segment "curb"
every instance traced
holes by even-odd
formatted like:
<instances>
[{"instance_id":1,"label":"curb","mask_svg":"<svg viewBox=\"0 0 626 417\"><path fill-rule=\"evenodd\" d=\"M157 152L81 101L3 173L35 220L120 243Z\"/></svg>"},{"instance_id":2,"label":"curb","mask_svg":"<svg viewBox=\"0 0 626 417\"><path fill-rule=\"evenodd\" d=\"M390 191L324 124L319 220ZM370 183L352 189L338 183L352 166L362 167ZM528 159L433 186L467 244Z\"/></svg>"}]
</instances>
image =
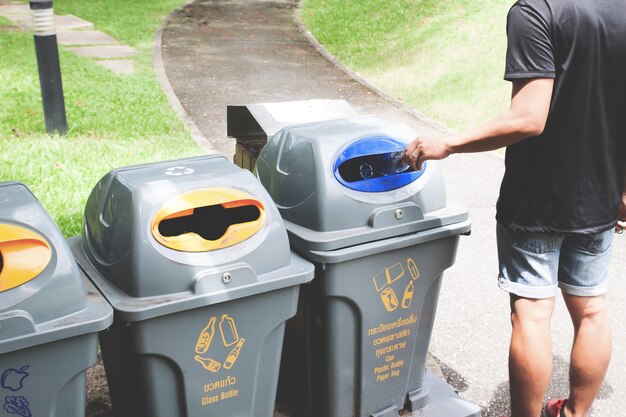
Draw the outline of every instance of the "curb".
<instances>
[{"instance_id":1,"label":"curb","mask_svg":"<svg viewBox=\"0 0 626 417\"><path fill-rule=\"evenodd\" d=\"M193 140L209 154L214 154L218 153L210 141L204 135L191 118L182 105L175 93L170 83L165 70L163 62L162 49L162 38L164 29L177 12L195 0L189 0L179 8L171 12L163 21L161 25L157 30L153 43L152 51L153 59L153 67L155 72L156 78L170 105L177 114L185 126L189 131Z\"/></svg>"}]
</instances>

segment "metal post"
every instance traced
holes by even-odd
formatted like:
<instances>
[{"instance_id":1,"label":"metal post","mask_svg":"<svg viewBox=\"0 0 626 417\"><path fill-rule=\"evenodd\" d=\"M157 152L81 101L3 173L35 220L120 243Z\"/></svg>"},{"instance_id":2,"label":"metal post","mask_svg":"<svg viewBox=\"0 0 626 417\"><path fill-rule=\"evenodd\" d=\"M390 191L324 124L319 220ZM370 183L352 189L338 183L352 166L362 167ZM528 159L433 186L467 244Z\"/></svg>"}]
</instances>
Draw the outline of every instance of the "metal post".
<instances>
[{"instance_id":1,"label":"metal post","mask_svg":"<svg viewBox=\"0 0 626 417\"><path fill-rule=\"evenodd\" d=\"M38 65L45 122L46 132L52 134L56 131L63 136L67 131L67 125L63 92L57 41L55 30L52 0L29 0L33 20L34 30L34 40Z\"/></svg>"}]
</instances>

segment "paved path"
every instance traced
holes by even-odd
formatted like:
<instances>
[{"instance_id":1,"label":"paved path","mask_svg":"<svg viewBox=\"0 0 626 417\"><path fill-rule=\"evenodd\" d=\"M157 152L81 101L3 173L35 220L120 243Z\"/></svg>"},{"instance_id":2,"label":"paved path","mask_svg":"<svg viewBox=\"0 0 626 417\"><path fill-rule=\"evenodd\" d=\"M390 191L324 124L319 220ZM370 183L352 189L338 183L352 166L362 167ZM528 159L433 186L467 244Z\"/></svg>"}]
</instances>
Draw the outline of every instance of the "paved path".
<instances>
[{"instance_id":1,"label":"paved path","mask_svg":"<svg viewBox=\"0 0 626 417\"><path fill-rule=\"evenodd\" d=\"M172 87L188 114L216 149L229 156L233 154L234 140L226 137L226 105L320 98L344 98L361 113L405 122L422 134L439 134L443 129L389 101L355 81L319 54L294 22L295 2L288 0L199 0L175 13L165 27L163 35L163 62ZM473 221L473 234L462 238L456 263L445 275L431 345L431 354L438 359L445 375L464 397L480 405L485 417L495 417L508 413L507 354L510 330L508 315L508 297L496 287L497 264L495 242L495 204L503 168L502 159L497 153L454 156L444 162L448 198L468 205ZM611 273L611 292L608 298L614 327L615 345L613 360L607 379L593 410L591 417L622 416L626 387L623 376L626 365L626 305L621 299L626 295L625 265L626 237L617 237ZM566 384L569 349L572 332L563 302L559 300L554 320L555 372L549 395L562 397L568 393Z\"/></svg>"},{"instance_id":2,"label":"paved path","mask_svg":"<svg viewBox=\"0 0 626 417\"><path fill-rule=\"evenodd\" d=\"M80 56L94 58L98 64L107 68L117 74L129 74L134 72L134 64L131 58L138 52L130 46L121 44L115 39L105 33L95 30L92 23L72 15L54 15L58 43L65 46L65 49ZM2 28L15 30L32 31L32 23L31 12L28 4L8 1L9 0L0 0L0 15L13 23L15 26Z\"/></svg>"}]
</instances>

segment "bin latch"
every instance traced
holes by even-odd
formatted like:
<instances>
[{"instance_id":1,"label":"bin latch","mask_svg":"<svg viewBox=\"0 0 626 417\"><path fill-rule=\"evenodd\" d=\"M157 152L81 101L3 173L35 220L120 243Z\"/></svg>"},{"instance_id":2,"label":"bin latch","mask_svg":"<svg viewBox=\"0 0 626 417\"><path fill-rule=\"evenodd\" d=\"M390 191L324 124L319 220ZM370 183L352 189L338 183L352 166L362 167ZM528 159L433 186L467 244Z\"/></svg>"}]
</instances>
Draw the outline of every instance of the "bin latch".
<instances>
[{"instance_id":1,"label":"bin latch","mask_svg":"<svg viewBox=\"0 0 626 417\"><path fill-rule=\"evenodd\" d=\"M51 248L42 236L30 230L17 226L9 224L0 224L0 292L14 288L23 284L35 278L46 268L50 261L51 257Z\"/></svg>"}]
</instances>

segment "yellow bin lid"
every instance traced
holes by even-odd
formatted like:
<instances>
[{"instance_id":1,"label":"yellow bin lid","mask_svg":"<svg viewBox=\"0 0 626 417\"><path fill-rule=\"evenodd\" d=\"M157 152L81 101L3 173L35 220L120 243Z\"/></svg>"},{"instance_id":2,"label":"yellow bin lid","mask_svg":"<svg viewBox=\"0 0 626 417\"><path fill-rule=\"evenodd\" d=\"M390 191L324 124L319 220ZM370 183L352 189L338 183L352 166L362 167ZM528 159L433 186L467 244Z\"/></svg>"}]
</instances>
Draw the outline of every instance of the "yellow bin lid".
<instances>
[{"instance_id":1,"label":"yellow bin lid","mask_svg":"<svg viewBox=\"0 0 626 417\"><path fill-rule=\"evenodd\" d=\"M30 230L14 225L0 223L0 292L14 288L23 284L33 279L37 276L46 268L50 261L51 257L51 249L47 242L38 234Z\"/></svg>"},{"instance_id":2,"label":"yellow bin lid","mask_svg":"<svg viewBox=\"0 0 626 417\"><path fill-rule=\"evenodd\" d=\"M152 224L152 235L161 244L171 249L189 252L205 252L225 248L241 242L251 237L261 229L266 220L266 212L263 204L252 196L240 190L223 188L210 188L196 190L180 195L166 202L154 217Z\"/></svg>"}]
</instances>

